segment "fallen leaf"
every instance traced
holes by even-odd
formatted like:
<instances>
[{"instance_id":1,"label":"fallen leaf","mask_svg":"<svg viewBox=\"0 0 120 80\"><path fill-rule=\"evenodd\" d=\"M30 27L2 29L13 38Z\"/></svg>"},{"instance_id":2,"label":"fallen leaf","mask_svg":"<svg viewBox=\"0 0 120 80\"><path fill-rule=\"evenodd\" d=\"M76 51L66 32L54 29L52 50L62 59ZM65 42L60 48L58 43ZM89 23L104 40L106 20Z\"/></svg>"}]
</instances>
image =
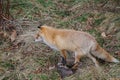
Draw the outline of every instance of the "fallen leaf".
<instances>
[{"instance_id":1,"label":"fallen leaf","mask_svg":"<svg viewBox=\"0 0 120 80\"><path fill-rule=\"evenodd\" d=\"M104 39L105 38L107 37L105 32L102 32L101 35Z\"/></svg>"},{"instance_id":2,"label":"fallen leaf","mask_svg":"<svg viewBox=\"0 0 120 80\"><path fill-rule=\"evenodd\" d=\"M50 65L49 70L55 69L55 66L51 66Z\"/></svg>"},{"instance_id":3,"label":"fallen leaf","mask_svg":"<svg viewBox=\"0 0 120 80\"><path fill-rule=\"evenodd\" d=\"M42 68L39 68L33 72L36 74L39 74L42 70Z\"/></svg>"},{"instance_id":4,"label":"fallen leaf","mask_svg":"<svg viewBox=\"0 0 120 80\"><path fill-rule=\"evenodd\" d=\"M12 30L14 31L12 32L10 37L11 41L11 42L15 41L16 37L17 37L17 33L16 30Z\"/></svg>"}]
</instances>

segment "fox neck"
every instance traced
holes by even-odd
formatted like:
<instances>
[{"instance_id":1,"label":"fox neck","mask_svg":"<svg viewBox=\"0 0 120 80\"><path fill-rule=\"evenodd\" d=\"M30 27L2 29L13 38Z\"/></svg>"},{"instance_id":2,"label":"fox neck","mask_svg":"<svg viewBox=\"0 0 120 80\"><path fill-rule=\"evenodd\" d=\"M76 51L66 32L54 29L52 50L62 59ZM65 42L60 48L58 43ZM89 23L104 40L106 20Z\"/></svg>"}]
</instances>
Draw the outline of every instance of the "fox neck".
<instances>
[{"instance_id":1,"label":"fox neck","mask_svg":"<svg viewBox=\"0 0 120 80\"><path fill-rule=\"evenodd\" d=\"M55 50L58 50L57 46L55 45L55 41L54 37L55 39L54 30L53 32L51 28L51 30L47 29L45 32L44 36L42 38L44 43L50 47L51 48Z\"/></svg>"}]
</instances>

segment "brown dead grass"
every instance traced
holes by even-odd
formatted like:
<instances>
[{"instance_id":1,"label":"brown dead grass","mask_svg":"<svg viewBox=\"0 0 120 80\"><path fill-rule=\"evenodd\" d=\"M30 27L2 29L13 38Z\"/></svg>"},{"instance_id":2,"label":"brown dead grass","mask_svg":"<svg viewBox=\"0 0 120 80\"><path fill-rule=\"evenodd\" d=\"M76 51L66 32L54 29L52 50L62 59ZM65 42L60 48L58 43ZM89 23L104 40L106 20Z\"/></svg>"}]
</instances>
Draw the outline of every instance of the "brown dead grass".
<instances>
[{"instance_id":1,"label":"brown dead grass","mask_svg":"<svg viewBox=\"0 0 120 80\"><path fill-rule=\"evenodd\" d=\"M34 40L34 34L35 34L37 30L37 26L39 25L39 21L52 26L54 27L71 29L87 31L94 36L95 36L99 43L108 51L114 56L119 59L120 59L120 44L119 35L117 39L116 37L116 33L120 30L118 21L112 22L110 22L120 18L118 18L120 15L116 14L108 11L108 12L100 10L99 11L99 6L97 7L93 6L92 3L80 2L76 0L76 1L73 6L73 2L65 1L56 0L52 3L44 6L49 6L47 7L41 6L45 4L41 4L34 1L27 1L35 5L36 6L28 11L28 8L25 9L27 13L27 15L25 11L18 15L17 17L21 17L19 20L17 20L16 25L18 25L17 30L19 30L20 28L19 35L15 42L11 43L7 40L3 40L0 46L0 80L61 80L60 76L55 67L53 70L49 70L49 67L52 67L56 65L60 59L59 55L60 56L59 52L54 51L47 46L41 43L35 43ZM100 65L102 69L101 71L97 70L92 61L86 58L82 58L79 68L76 73L72 75L65 78L65 80L120 80L120 66L119 64L109 63L106 62ZM106 33L107 38L103 38L101 35L102 31ZM34 9L35 7L38 9L37 14L34 14ZM34 21L34 17L37 18L38 21ZM32 18L32 20L29 20L29 17ZM22 16L19 15L24 15L26 16ZM20 8L22 9L24 10L24 8ZM14 15L17 13L13 13ZM68 14L65 13L68 12ZM53 4L55 5L50 5Z\"/></svg>"}]
</instances>

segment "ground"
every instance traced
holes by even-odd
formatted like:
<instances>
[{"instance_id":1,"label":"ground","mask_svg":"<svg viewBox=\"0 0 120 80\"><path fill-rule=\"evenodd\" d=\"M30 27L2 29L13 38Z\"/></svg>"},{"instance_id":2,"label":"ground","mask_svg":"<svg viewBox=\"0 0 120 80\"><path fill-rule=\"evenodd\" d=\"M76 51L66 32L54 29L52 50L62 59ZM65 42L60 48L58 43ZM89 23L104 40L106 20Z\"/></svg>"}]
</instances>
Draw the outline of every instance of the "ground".
<instances>
[{"instance_id":1,"label":"ground","mask_svg":"<svg viewBox=\"0 0 120 80\"><path fill-rule=\"evenodd\" d=\"M49 25L53 27L71 29L86 31L87 32L94 36L100 45L112 55L118 59L119 61L120 59L120 16L119 12L116 7L114 12L113 10L114 8L110 6L111 2L107 3L103 6L104 8L99 7L104 3L95 4L88 2L87 2L76 0L75 1L71 0L58 0L45 2L44 0L37 0L43 2L28 1L26 2L27 6L23 5L22 6L22 7L19 6L14 9L11 10L12 14L15 15L16 20L14 21L18 35L15 41L11 42L7 39L1 40L0 43L0 80L61 80L61 76L58 71L56 65L60 60L60 53L51 49L46 45L42 43L38 42L34 42L34 34L38 31L37 27L40 23ZM100 60L99 59L101 70L98 70L90 59L89 59L85 57L80 60L80 61L78 70L75 73L68 76L65 76L64 80L120 80L120 64L104 62ZM28 7L29 5L29 8L25 8ZM24 1L21 2L24 3Z\"/></svg>"}]
</instances>

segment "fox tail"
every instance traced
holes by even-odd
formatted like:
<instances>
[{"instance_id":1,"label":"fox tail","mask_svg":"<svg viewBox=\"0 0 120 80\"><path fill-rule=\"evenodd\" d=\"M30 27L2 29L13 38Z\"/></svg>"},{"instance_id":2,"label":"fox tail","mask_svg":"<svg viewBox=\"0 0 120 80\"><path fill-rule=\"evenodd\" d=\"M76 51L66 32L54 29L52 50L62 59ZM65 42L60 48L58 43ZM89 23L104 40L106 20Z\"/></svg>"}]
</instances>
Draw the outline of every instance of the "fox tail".
<instances>
[{"instance_id":1,"label":"fox tail","mask_svg":"<svg viewBox=\"0 0 120 80\"><path fill-rule=\"evenodd\" d=\"M93 55L108 62L112 62L119 63L120 61L115 58L112 56L106 51L101 47L98 45L95 50L93 50L91 51L92 55Z\"/></svg>"}]
</instances>

